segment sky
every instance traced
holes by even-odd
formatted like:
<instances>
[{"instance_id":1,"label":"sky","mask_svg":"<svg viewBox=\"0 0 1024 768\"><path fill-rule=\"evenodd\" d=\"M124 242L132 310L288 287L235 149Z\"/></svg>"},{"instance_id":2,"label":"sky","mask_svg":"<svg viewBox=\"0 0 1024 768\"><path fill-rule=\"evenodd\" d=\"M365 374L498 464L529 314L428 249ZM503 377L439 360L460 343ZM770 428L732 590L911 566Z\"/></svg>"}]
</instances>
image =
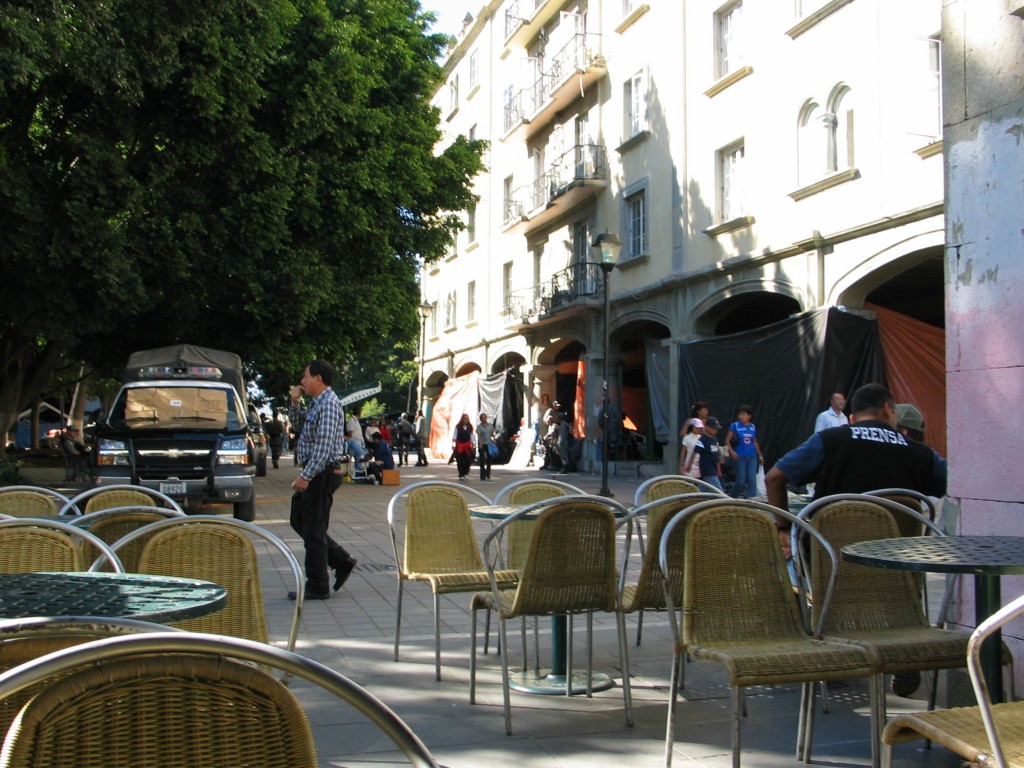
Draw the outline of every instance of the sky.
<instances>
[{"instance_id":1,"label":"sky","mask_svg":"<svg viewBox=\"0 0 1024 768\"><path fill-rule=\"evenodd\" d=\"M461 29L461 23L467 12L475 13L482 4L477 0L420 0L423 11L433 11L438 19L433 31L454 35Z\"/></svg>"}]
</instances>

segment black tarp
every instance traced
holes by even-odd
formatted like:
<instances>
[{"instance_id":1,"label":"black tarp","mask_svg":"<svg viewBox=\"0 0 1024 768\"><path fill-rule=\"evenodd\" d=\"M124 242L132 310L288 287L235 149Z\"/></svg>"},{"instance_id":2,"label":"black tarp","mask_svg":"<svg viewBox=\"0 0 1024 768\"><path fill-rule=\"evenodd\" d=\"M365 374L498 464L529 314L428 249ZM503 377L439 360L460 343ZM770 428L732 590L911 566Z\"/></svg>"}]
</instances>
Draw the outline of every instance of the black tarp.
<instances>
[{"instance_id":1,"label":"black tarp","mask_svg":"<svg viewBox=\"0 0 1024 768\"><path fill-rule=\"evenodd\" d=\"M838 390L848 395L860 385L871 382L884 383L881 351L876 321L834 308L820 308L751 331L681 343L680 348L681 424L689 415L691 404L700 400L709 402L710 412L724 424L720 440L736 417L736 409L742 404L752 405L766 468L812 433L815 416L827 407L829 394Z\"/></svg>"}]
</instances>

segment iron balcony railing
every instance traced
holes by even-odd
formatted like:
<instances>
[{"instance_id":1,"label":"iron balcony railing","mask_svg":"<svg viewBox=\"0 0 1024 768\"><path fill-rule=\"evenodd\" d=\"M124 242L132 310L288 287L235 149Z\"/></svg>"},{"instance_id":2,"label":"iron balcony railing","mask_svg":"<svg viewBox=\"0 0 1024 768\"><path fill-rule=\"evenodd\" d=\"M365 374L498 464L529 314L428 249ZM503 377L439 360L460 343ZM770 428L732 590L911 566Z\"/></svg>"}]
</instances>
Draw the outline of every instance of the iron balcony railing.
<instances>
[{"instance_id":1,"label":"iron balcony railing","mask_svg":"<svg viewBox=\"0 0 1024 768\"><path fill-rule=\"evenodd\" d=\"M509 317L527 318L531 316L549 314L571 305L580 300L600 295L602 288L602 274L599 263L593 262L580 262L572 265L554 274L550 280L528 289L519 290L506 295L504 305L504 314Z\"/></svg>"},{"instance_id":2,"label":"iron balcony railing","mask_svg":"<svg viewBox=\"0 0 1024 768\"><path fill-rule=\"evenodd\" d=\"M546 167L545 171L538 179L515 189L510 200L506 201L505 224L512 223L532 211L542 208L574 186L578 186L590 181L607 181L607 162L606 149L603 145L593 144L578 144L562 154ZM511 210L510 204L515 204L515 211Z\"/></svg>"},{"instance_id":3,"label":"iron balcony railing","mask_svg":"<svg viewBox=\"0 0 1024 768\"><path fill-rule=\"evenodd\" d=\"M529 22L539 8L544 4L545 0L515 0L508 7L505 12L505 38L510 37L521 25Z\"/></svg>"}]
</instances>

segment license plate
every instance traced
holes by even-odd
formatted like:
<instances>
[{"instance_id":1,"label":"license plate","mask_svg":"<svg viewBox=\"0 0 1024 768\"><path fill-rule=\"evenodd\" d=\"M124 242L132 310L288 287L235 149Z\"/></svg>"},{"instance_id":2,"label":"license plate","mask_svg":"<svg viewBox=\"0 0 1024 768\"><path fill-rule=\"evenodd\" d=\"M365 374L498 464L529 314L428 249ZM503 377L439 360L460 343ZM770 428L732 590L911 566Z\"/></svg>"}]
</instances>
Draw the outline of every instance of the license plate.
<instances>
[{"instance_id":1,"label":"license plate","mask_svg":"<svg viewBox=\"0 0 1024 768\"><path fill-rule=\"evenodd\" d=\"M186 486L183 482L173 483L161 482L159 485L159 492L168 496L184 496L186 493Z\"/></svg>"}]
</instances>

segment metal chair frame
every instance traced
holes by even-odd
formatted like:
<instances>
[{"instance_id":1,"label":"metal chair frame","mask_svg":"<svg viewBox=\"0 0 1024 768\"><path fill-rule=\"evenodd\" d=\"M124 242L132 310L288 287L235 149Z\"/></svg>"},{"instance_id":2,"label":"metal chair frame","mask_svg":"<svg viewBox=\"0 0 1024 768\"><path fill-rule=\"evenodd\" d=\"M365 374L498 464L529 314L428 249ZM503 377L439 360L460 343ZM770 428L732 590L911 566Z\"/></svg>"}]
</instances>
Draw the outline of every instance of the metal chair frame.
<instances>
[{"instance_id":1,"label":"metal chair frame","mask_svg":"<svg viewBox=\"0 0 1024 768\"><path fill-rule=\"evenodd\" d=\"M179 503L172 498L154 489L128 484L114 484L110 485L98 486L86 490L68 499L57 514L84 514L85 505L79 508L79 504L105 492L117 490L129 490L143 493L160 502L168 508L176 510L184 514L184 510Z\"/></svg>"},{"instance_id":2,"label":"metal chair frame","mask_svg":"<svg viewBox=\"0 0 1024 768\"><path fill-rule=\"evenodd\" d=\"M261 526L237 519L212 515L175 516L141 527L119 539L112 547L115 553L137 539L154 536L162 532L183 526L222 528L241 531L266 543L283 555L291 571L297 597L294 603L292 619L286 646L289 651L294 649L300 627L305 583L299 563L287 545L278 537ZM201 575L191 574L200 578Z\"/></svg>"},{"instance_id":3,"label":"metal chair frame","mask_svg":"<svg viewBox=\"0 0 1024 768\"><path fill-rule=\"evenodd\" d=\"M435 679L441 681L440 594L476 592L487 584L487 571L478 545L474 544L475 560L473 569L464 571L445 571L429 572L416 569L414 565L406 569L406 549L404 542L400 547L398 532L398 507L400 501L405 501L407 507L409 496L417 491L435 488L457 491L465 503L467 495L485 505L491 505L491 500L478 491L463 484L444 481L423 481L408 486L393 494L387 508L387 521L395 560L397 587L394 660L399 661L400 632L404 585L405 581L418 581L430 583L433 599L435 646ZM477 541L466 504L466 529L459 532L462 536L469 534ZM503 578L506 583L514 583L518 575L511 571L502 571ZM473 560L473 553L462 552L463 557ZM403 529L403 536L407 535L407 531Z\"/></svg>"},{"instance_id":4,"label":"metal chair frame","mask_svg":"<svg viewBox=\"0 0 1024 768\"><path fill-rule=\"evenodd\" d=\"M0 530L7 528L33 528L60 532L70 536L73 540L78 539L91 545L99 551L101 556L95 561L94 566L104 562L108 562L115 573L124 573L123 565L117 555L109 545L93 534L79 527L59 521L47 518L8 518L0 521Z\"/></svg>"},{"instance_id":5,"label":"metal chair frame","mask_svg":"<svg viewBox=\"0 0 1024 768\"><path fill-rule=\"evenodd\" d=\"M424 744L401 718L376 697L348 678L321 664L284 649L238 638L186 632L144 632L127 636L101 639L52 653L3 673L0 677L0 697L4 697L65 671L110 664L130 666L175 655L203 656L218 659L239 660L265 668L272 668L312 683L343 700L365 716L393 742L415 768L438 768L438 764ZM30 734L17 733L4 742L5 755L16 739L31 738ZM159 745L163 741L158 731L152 734L152 743ZM248 728L251 724L244 717L238 726ZM268 676L267 686L282 685ZM22 710L22 716L33 706L35 699ZM254 669L253 674L266 674Z\"/></svg>"},{"instance_id":6,"label":"metal chair frame","mask_svg":"<svg viewBox=\"0 0 1024 768\"><path fill-rule=\"evenodd\" d=\"M476 678L477 611L486 608L489 601L492 607L488 611L497 609L501 639L500 646L502 669L502 683L506 731L507 735L512 735L506 627L507 618L516 618L502 610L502 589L495 566L499 561L502 535L508 527L526 518L536 518L534 540L539 536L544 518L564 512L572 512L574 504L600 505L613 515L616 511L625 519L630 510L612 499L584 494L552 498L529 505L499 523L486 537L484 543L484 554L491 592L475 594L471 603L472 629L470 679L470 704L475 703ZM625 638L625 626L618 589L613 587L611 596L617 625L626 725L633 726L628 650ZM525 612L517 615L554 615L569 614L569 626L566 635L566 679L572 681L572 613L587 613L588 668L586 694L592 696L592 608L580 609L560 606L540 613ZM530 556L528 556L523 576L528 581L532 578ZM514 592L517 597L524 584L522 580L510 592ZM573 685L566 684L566 695L571 697ZM627 523L627 547L631 532ZM619 530L612 522L614 532ZM518 604L518 599L514 599L512 605Z\"/></svg>"},{"instance_id":7,"label":"metal chair frame","mask_svg":"<svg viewBox=\"0 0 1024 768\"><path fill-rule=\"evenodd\" d=\"M665 598L675 644L670 677L670 695L666 725L665 764L670 767L674 740L675 706L679 687L681 659L684 652L698 649L685 639L679 612L688 610L685 597L683 606L676 606L672 590L668 588L671 569L668 558L677 527L689 537L687 529L694 518L705 513L713 513L716 508L737 508L764 516L775 526L780 518L807 531L821 546L831 560L833 566L822 601L826 609L834 590L837 555L827 541L806 522L789 512L764 503L726 498L708 501L683 509L668 522L659 544L659 565L666 580ZM837 649L857 649L864 657L864 675L851 674L852 670L845 670L841 677L868 677L870 688L872 764L877 767L879 752L878 738L881 706L879 700L883 695L869 657L863 649L845 644L822 641ZM804 674L792 676L792 681L803 683L797 734L796 758L805 762L809 760L813 734L814 684ZM742 705L741 685L732 685L732 747L734 768L740 768L740 728ZM788 573L779 548L779 583L789 584ZM812 633L807 634L808 640L820 641L822 625L820 621ZM778 549L777 537L772 536L772 542ZM686 541L687 551L693 545L693 541ZM800 610L794 606L794 610L799 620ZM698 588L687 585L685 591ZM806 630L801 620L798 625ZM692 566L685 562L686 570ZM715 659L724 664L725 660Z\"/></svg>"},{"instance_id":8,"label":"metal chair frame","mask_svg":"<svg viewBox=\"0 0 1024 768\"><path fill-rule=\"evenodd\" d=\"M693 484L696 492L712 493L718 496L727 496L723 490L705 481L683 475L660 475L646 480L636 488L633 499L634 507L655 500L647 497L649 489L661 482L670 480L675 481L680 481Z\"/></svg>"},{"instance_id":9,"label":"metal chair frame","mask_svg":"<svg viewBox=\"0 0 1024 768\"><path fill-rule=\"evenodd\" d=\"M55 490L43 486L23 485L13 485L0 487L0 496L12 493L18 494L27 493L31 493L46 497L50 502L51 506L56 514L61 514L64 507L69 500L67 496ZM17 515L2 514L0 517L5 518L20 517ZM81 514L76 510L75 514Z\"/></svg>"}]
</instances>

